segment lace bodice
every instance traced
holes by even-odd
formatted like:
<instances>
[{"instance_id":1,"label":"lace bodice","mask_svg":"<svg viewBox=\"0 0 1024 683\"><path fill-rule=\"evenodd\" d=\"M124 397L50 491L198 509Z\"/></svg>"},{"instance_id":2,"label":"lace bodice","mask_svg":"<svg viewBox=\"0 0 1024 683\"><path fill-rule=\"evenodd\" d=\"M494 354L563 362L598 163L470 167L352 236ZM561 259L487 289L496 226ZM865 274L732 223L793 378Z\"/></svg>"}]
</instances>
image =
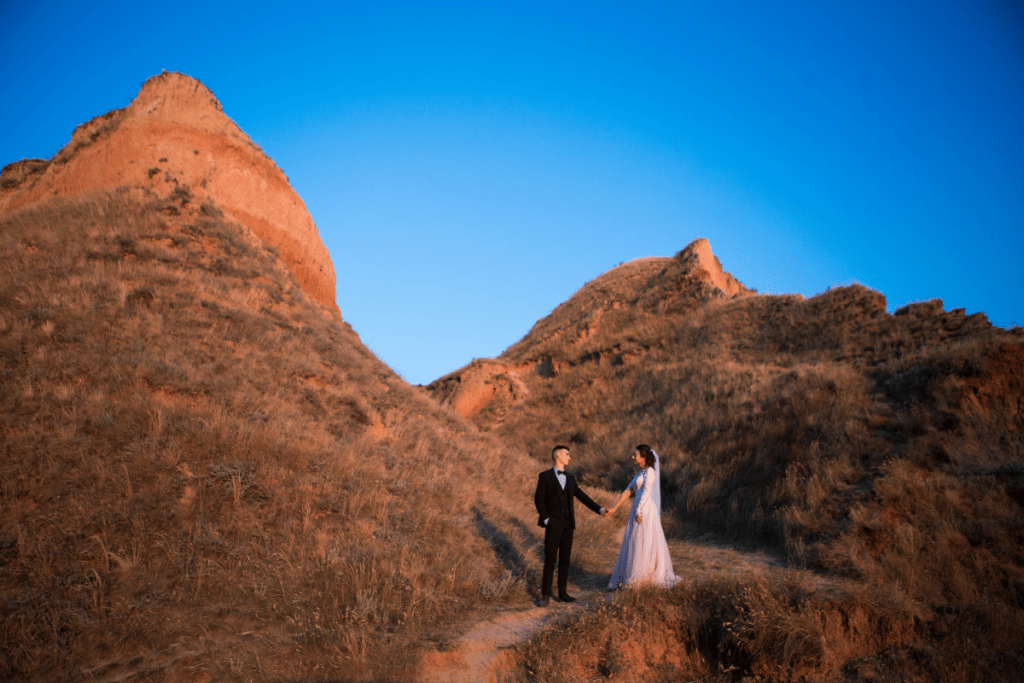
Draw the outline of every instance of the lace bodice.
<instances>
[{"instance_id":1,"label":"lace bodice","mask_svg":"<svg viewBox=\"0 0 1024 683\"><path fill-rule=\"evenodd\" d=\"M629 486L634 492L634 497L631 509L631 514L634 518L639 513L643 519L647 514L658 514L654 496L654 489L656 485L656 477L653 468L645 468L636 474Z\"/></svg>"}]
</instances>

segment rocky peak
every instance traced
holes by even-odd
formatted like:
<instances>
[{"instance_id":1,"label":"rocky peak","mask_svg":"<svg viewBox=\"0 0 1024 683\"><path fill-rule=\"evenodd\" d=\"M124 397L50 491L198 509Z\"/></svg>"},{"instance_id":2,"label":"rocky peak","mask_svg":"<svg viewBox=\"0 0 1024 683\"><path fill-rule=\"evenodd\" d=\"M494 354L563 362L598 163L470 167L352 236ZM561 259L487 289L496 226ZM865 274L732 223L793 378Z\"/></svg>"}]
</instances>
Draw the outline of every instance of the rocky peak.
<instances>
[{"instance_id":1,"label":"rocky peak","mask_svg":"<svg viewBox=\"0 0 1024 683\"><path fill-rule=\"evenodd\" d=\"M709 241L703 237L695 240L677 255L676 259L689 267L693 271L702 272L708 281L724 294L731 297L749 292L747 288L729 273L724 270L718 258L712 253Z\"/></svg>"},{"instance_id":2,"label":"rocky peak","mask_svg":"<svg viewBox=\"0 0 1024 683\"><path fill-rule=\"evenodd\" d=\"M93 190L126 187L165 197L181 187L187 187L198 200L211 202L277 250L288 269L307 293L337 314L335 299L335 276L331 259L305 206L279 167L226 115L213 93L196 79L177 73L164 72L147 80L130 106L97 117L75 129L71 141L50 160L25 160L5 166L0 177L0 214L8 213L52 196L69 196Z\"/></svg>"},{"instance_id":3,"label":"rocky peak","mask_svg":"<svg viewBox=\"0 0 1024 683\"><path fill-rule=\"evenodd\" d=\"M685 312L711 299L737 297L751 292L734 277L723 269L720 262L712 252L708 240L701 238L695 240L668 262L662 270L648 281L636 300L638 307L659 312Z\"/></svg>"}]
</instances>

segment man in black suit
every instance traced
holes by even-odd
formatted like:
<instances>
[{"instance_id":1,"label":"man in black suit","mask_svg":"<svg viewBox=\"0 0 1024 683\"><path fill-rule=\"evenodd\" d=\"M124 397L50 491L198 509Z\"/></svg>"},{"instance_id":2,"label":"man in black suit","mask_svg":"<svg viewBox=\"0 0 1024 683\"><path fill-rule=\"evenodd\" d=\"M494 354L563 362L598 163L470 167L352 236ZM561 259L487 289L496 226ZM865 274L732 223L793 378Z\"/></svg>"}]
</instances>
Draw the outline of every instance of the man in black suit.
<instances>
[{"instance_id":1,"label":"man in black suit","mask_svg":"<svg viewBox=\"0 0 1024 683\"><path fill-rule=\"evenodd\" d=\"M606 511L579 489L573 476L563 470L570 460L569 450L566 446L558 445L552 451L553 468L540 472L535 497L535 503L539 516L538 525L545 528L545 560L542 579L540 606L548 606L552 592L552 582L556 558L558 562L558 599L567 604L576 600L567 594L568 573L575 525L574 504L575 497L596 513L605 515Z\"/></svg>"}]
</instances>

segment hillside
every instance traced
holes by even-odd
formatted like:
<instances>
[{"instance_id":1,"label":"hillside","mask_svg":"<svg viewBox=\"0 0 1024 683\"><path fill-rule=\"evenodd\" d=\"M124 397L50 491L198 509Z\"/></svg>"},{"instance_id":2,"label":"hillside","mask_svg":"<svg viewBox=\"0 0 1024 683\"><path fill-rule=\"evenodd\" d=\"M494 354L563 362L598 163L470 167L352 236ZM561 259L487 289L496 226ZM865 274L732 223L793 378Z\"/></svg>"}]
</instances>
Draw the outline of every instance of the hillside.
<instances>
[{"instance_id":1,"label":"hillside","mask_svg":"<svg viewBox=\"0 0 1024 683\"><path fill-rule=\"evenodd\" d=\"M0 678L7 680L407 680L423 655L445 645L453 627L484 602L527 601L527 582L538 564L532 554L510 569L495 546L527 548L534 541L517 520L529 517L534 467L409 387L366 348L329 302L285 251L298 242L273 238L313 223L298 203L269 234L251 217L297 199L290 187L277 198L267 195L264 174L281 173L256 159L245 190L242 177L226 189L217 176L252 160L259 151L231 128L197 81L167 74L149 80L131 107L95 120L77 132L101 131L33 176L5 184L0 221L0 440L4 453L0 471ZM198 172L173 156L194 143L203 157L212 148L217 172L194 185ZM171 178L134 170L158 161L114 152L125 149L167 155ZM145 127L135 118L172 109L188 116ZM317 263L313 250L297 264Z\"/></svg>"},{"instance_id":2,"label":"hillside","mask_svg":"<svg viewBox=\"0 0 1024 683\"><path fill-rule=\"evenodd\" d=\"M131 105L84 123L54 159L9 163L0 175L0 575L0 677L6 680L450 681L484 669L480 652L459 647L479 636L506 649L486 653L508 680L842 680L1014 680L1024 665L1024 522L1024 336L930 301L887 314L883 295L855 285L811 297L757 295L728 274L702 239L674 256L625 263L587 284L498 358L478 360L423 389L410 387L361 343L334 303L334 270L309 214L281 170L226 117L210 91L186 75L165 73L148 80ZM531 492L553 442L570 443L575 471L597 501L607 505L631 477L627 456L638 441L651 442L664 458L666 530L684 581L676 590L600 595L616 553L621 520L580 516L570 585L581 603L533 609L541 554ZM495 635L512 622L533 625L520 640Z\"/></svg>"},{"instance_id":3,"label":"hillside","mask_svg":"<svg viewBox=\"0 0 1024 683\"><path fill-rule=\"evenodd\" d=\"M152 196L167 198L180 188L187 188L196 201L214 200L227 216L245 226L275 250L302 288L315 299L338 312L335 303L335 277L332 262L304 205L281 170L224 114L220 103L202 83L183 74L166 72L148 79L130 106L103 114L77 127L70 142L50 160L30 159L5 165L0 176L0 215L24 207L45 198L73 196L89 190L133 188L136 198Z\"/></svg>"},{"instance_id":4,"label":"hillside","mask_svg":"<svg viewBox=\"0 0 1024 683\"><path fill-rule=\"evenodd\" d=\"M852 580L868 590L895 588L894 604L905 604L915 628L911 641L877 632L871 667L915 680L954 675L955 680L999 680L1019 667L1024 619L1024 523L1024 334L992 327L983 315L944 310L940 301L913 304L888 315L882 295L857 285L831 290L812 298L755 295L725 272L702 239L673 257L622 264L586 285L498 358L479 360L431 384L426 390L511 448L528 451L540 462L549 441L573 444L583 482L620 491L633 473L627 460L635 443L650 442L663 456L667 523L685 537L707 533L748 547L760 547L828 579ZM768 673L771 680L798 677L793 666L777 668L778 658L749 635L737 638L737 671ZM811 669L822 678L857 669L853 660L824 663L820 652ZM786 588L778 599L809 609L810 586ZM523 660L534 670L544 662L542 646ZM738 614L750 614L751 604L737 597ZM597 622L583 622L579 628L607 633ZM968 675L958 663L966 657L973 667ZM595 668L605 645L596 643Z\"/></svg>"}]
</instances>

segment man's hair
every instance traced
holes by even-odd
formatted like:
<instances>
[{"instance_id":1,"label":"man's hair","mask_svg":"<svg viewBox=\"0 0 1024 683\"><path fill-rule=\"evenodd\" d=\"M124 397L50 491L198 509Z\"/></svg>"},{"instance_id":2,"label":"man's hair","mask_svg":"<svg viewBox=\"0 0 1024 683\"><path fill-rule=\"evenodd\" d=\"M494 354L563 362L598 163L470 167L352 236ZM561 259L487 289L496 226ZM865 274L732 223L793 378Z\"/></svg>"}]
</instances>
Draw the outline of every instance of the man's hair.
<instances>
[{"instance_id":1,"label":"man's hair","mask_svg":"<svg viewBox=\"0 0 1024 683\"><path fill-rule=\"evenodd\" d=\"M639 451L644 458L646 467L654 467L655 463L655 456L652 448L646 444L641 444L636 447L636 451Z\"/></svg>"},{"instance_id":2,"label":"man's hair","mask_svg":"<svg viewBox=\"0 0 1024 683\"><path fill-rule=\"evenodd\" d=\"M559 451L567 451L571 450L566 446L562 445L557 445L552 449L551 456L552 460L554 460L556 456Z\"/></svg>"}]
</instances>

